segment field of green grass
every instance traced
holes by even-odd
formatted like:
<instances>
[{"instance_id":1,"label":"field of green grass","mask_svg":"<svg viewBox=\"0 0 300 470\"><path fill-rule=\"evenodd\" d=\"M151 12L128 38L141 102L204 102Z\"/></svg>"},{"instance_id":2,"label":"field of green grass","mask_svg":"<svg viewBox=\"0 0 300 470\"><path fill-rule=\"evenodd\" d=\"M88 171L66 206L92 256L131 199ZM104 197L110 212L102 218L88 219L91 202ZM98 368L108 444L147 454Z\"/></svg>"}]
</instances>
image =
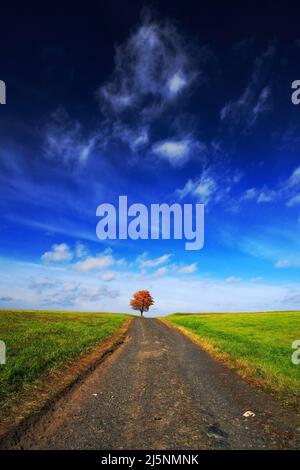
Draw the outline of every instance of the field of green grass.
<instances>
[{"instance_id":1,"label":"field of green grass","mask_svg":"<svg viewBox=\"0 0 300 470\"><path fill-rule=\"evenodd\" d=\"M300 312L261 312L263 313L213 314L176 314L168 316L164 320L175 326L182 328L205 349L212 355L223 360L232 366L243 376L271 391L277 392L285 401L300 407L300 365L293 365L291 361L292 350L291 345L294 340L300 339Z\"/></svg>"},{"instance_id":2,"label":"field of green grass","mask_svg":"<svg viewBox=\"0 0 300 470\"><path fill-rule=\"evenodd\" d=\"M87 352L99 343L113 334L129 316L122 314L67 312L28 311L0 311L0 339L6 343L6 365L0 365L0 408L4 409L12 399L16 399L24 391L29 391L33 387L51 371L55 370L64 364L76 358L83 352Z\"/></svg>"}]
</instances>

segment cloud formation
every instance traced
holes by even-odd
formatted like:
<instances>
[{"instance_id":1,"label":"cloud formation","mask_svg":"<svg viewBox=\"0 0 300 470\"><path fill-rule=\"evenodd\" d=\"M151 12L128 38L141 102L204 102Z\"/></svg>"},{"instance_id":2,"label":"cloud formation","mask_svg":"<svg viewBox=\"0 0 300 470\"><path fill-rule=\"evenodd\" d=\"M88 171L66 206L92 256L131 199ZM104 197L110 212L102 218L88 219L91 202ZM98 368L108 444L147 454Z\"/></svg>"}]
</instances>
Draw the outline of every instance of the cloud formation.
<instances>
[{"instance_id":1,"label":"cloud formation","mask_svg":"<svg viewBox=\"0 0 300 470\"><path fill-rule=\"evenodd\" d=\"M191 274L197 271L197 263L191 263L193 264L185 265L181 266L177 268L177 272L180 274Z\"/></svg>"},{"instance_id":2,"label":"cloud formation","mask_svg":"<svg viewBox=\"0 0 300 470\"><path fill-rule=\"evenodd\" d=\"M252 129L261 115L267 112L271 109L271 89L268 83L268 71L275 53L275 47L271 43L268 48L259 56L255 60L253 71L249 82L241 95L235 100L230 101L224 105L220 112L220 120L227 128L231 133L239 131L243 134L248 134Z\"/></svg>"},{"instance_id":3,"label":"cloud formation","mask_svg":"<svg viewBox=\"0 0 300 470\"><path fill-rule=\"evenodd\" d=\"M96 133L90 136L85 136L81 124L77 121L71 119L65 109L60 106L52 115L44 130L44 152L46 157L52 160L55 160L67 165L81 165L86 163L90 155L93 151L99 137Z\"/></svg>"},{"instance_id":4,"label":"cloud formation","mask_svg":"<svg viewBox=\"0 0 300 470\"><path fill-rule=\"evenodd\" d=\"M106 125L108 126L107 139L113 142L120 142L127 145L133 153L143 152L165 158L172 164L182 164L196 147L197 140L190 137L184 137L188 132L182 123L170 140L162 137L156 138L157 128L162 117L176 109L176 120L183 114L182 104L184 97L188 98L190 90L196 79L204 75L203 69L209 56L208 48L198 48L184 37L173 24L167 21L158 21L151 18L148 13L142 20L137 28L126 41L116 47L114 69L110 79L100 86L96 94L102 111L106 117ZM172 124L165 126L167 120L163 120L164 133L170 133L172 129Z\"/></svg>"},{"instance_id":5,"label":"cloud formation","mask_svg":"<svg viewBox=\"0 0 300 470\"><path fill-rule=\"evenodd\" d=\"M206 204L223 202L228 201L230 192L233 186L239 182L242 175L238 172L230 173L226 168L222 174L218 171L215 171L212 165L211 167L203 170L200 176L194 179L189 179L186 183L183 188L176 190L176 193L180 200L189 197L195 198L200 203Z\"/></svg>"},{"instance_id":6,"label":"cloud formation","mask_svg":"<svg viewBox=\"0 0 300 470\"><path fill-rule=\"evenodd\" d=\"M164 109L189 87L197 75L193 62L190 56L189 47L173 25L167 22L161 23L145 18L143 22L125 43L116 47L114 72L111 80L101 86L98 92L98 97L103 110L118 116L134 110L139 116L150 120Z\"/></svg>"},{"instance_id":7,"label":"cloud formation","mask_svg":"<svg viewBox=\"0 0 300 470\"><path fill-rule=\"evenodd\" d=\"M152 259L148 259L147 257L147 253L145 252L137 258L137 263L141 269L157 267L165 264L169 261L172 255L173 254L165 254L157 258Z\"/></svg>"},{"instance_id":8,"label":"cloud formation","mask_svg":"<svg viewBox=\"0 0 300 470\"><path fill-rule=\"evenodd\" d=\"M280 182L272 188L265 186L259 189L255 188L250 188L245 191L240 197L239 202L255 201L258 204L267 203L271 203L275 201L281 201L285 203L287 207L291 208L296 207L300 205L300 166L297 166L292 172L289 177Z\"/></svg>"},{"instance_id":9,"label":"cloud formation","mask_svg":"<svg viewBox=\"0 0 300 470\"><path fill-rule=\"evenodd\" d=\"M80 261L75 264L75 268L79 271L86 272L88 271L99 270L106 268L114 264L114 259L112 255L110 254L101 254L97 256L88 256L84 261Z\"/></svg>"},{"instance_id":10,"label":"cloud formation","mask_svg":"<svg viewBox=\"0 0 300 470\"><path fill-rule=\"evenodd\" d=\"M190 137L185 137L187 138L179 139L165 140L154 143L152 147L152 153L157 156L168 161L172 166L177 167L182 165L194 154L205 153L206 148L205 144L199 142Z\"/></svg>"},{"instance_id":11,"label":"cloud formation","mask_svg":"<svg viewBox=\"0 0 300 470\"><path fill-rule=\"evenodd\" d=\"M116 273L112 271L108 271L102 274L104 275L101 276L101 280L106 281L104 282L109 282L114 280L115 278L116 280Z\"/></svg>"},{"instance_id":12,"label":"cloud formation","mask_svg":"<svg viewBox=\"0 0 300 470\"><path fill-rule=\"evenodd\" d=\"M51 250L44 253L41 257L43 261L50 262L54 262L67 261L71 260L73 256L70 250L70 248L66 243L63 243L59 244L53 244Z\"/></svg>"}]
</instances>

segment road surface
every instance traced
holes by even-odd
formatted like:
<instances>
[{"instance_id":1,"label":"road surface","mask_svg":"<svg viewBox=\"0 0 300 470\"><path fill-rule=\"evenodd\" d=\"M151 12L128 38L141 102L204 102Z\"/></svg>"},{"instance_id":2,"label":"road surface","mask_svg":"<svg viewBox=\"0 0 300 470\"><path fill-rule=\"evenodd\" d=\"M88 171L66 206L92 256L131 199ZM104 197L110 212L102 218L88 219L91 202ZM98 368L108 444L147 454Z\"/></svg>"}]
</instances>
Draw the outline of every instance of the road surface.
<instances>
[{"instance_id":1,"label":"road surface","mask_svg":"<svg viewBox=\"0 0 300 470\"><path fill-rule=\"evenodd\" d=\"M270 396L246 383L225 366L217 362L177 330L167 327L158 320L136 318L130 325L126 342L83 381L57 402L37 423L27 430L13 448L38 449L225 449L292 448L300 447L299 433L300 423L295 413L285 410ZM251 418L245 418L242 414L249 410L256 414Z\"/></svg>"}]
</instances>

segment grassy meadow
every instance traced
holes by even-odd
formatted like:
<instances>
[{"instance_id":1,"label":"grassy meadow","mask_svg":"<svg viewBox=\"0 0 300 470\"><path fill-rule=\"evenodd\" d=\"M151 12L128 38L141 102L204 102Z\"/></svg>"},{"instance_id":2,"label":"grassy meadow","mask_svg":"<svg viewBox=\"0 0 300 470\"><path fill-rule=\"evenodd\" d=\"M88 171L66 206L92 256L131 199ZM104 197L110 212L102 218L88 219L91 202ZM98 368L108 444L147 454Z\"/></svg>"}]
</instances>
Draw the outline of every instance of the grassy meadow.
<instances>
[{"instance_id":1,"label":"grassy meadow","mask_svg":"<svg viewBox=\"0 0 300 470\"><path fill-rule=\"evenodd\" d=\"M6 343L6 365L0 365L0 409L5 409L12 399L16 400L22 392L28 392L33 387L50 372L71 361L82 353L87 352L116 331L129 316L124 314L65 312L31 311L0 311L0 339Z\"/></svg>"},{"instance_id":2,"label":"grassy meadow","mask_svg":"<svg viewBox=\"0 0 300 470\"><path fill-rule=\"evenodd\" d=\"M286 403L290 403L298 407L300 406L300 365L293 365L291 361L292 350L291 345L294 340L300 339L300 312L257 312L259 313L215 314L175 314L168 316L164 320L181 329L213 356L224 361L237 370L240 375L270 391L277 392Z\"/></svg>"}]
</instances>

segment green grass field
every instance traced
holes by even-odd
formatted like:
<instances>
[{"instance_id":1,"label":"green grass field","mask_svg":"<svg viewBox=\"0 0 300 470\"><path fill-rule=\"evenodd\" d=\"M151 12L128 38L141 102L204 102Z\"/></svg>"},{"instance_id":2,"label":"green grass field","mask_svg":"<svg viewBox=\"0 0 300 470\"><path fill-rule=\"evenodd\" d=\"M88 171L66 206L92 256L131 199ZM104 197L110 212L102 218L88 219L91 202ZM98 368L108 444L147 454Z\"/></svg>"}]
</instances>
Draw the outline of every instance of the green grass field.
<instances>
[{"instance_id":1,"label":"green grass field","mask_svg":"<svg viewBox=\"0 0 300 470\"><path fill-rule=\"evenodd\" d=\"M50 372L57 369L64 364L78 357L81 353L86 352L111 335L118 329L129 316L124 314L65 312L28 311L0 311L0 339L6 343L6 365L0 365L0 406L3 410L12 399L16 399L23 392L28 391Z\"/></svg>"},{"instance_id":2,"label":"green grass field","mask_svg":"<svg viewBox=\"0 0 300 470\"><path fill-rule=\"evenodd\" d=\"M300 339L300 312L264 312L260 313L216 314L176 314L168 316L164 319L173 325L183 328L189 334L204 348L214 356L225 361L232 366L243 376L263 386L270 391L275 391L287 402L300 406L300 365L293 365L291 361L292 350L291 345L294 340Z\"/></svg>"}]
</instances>

